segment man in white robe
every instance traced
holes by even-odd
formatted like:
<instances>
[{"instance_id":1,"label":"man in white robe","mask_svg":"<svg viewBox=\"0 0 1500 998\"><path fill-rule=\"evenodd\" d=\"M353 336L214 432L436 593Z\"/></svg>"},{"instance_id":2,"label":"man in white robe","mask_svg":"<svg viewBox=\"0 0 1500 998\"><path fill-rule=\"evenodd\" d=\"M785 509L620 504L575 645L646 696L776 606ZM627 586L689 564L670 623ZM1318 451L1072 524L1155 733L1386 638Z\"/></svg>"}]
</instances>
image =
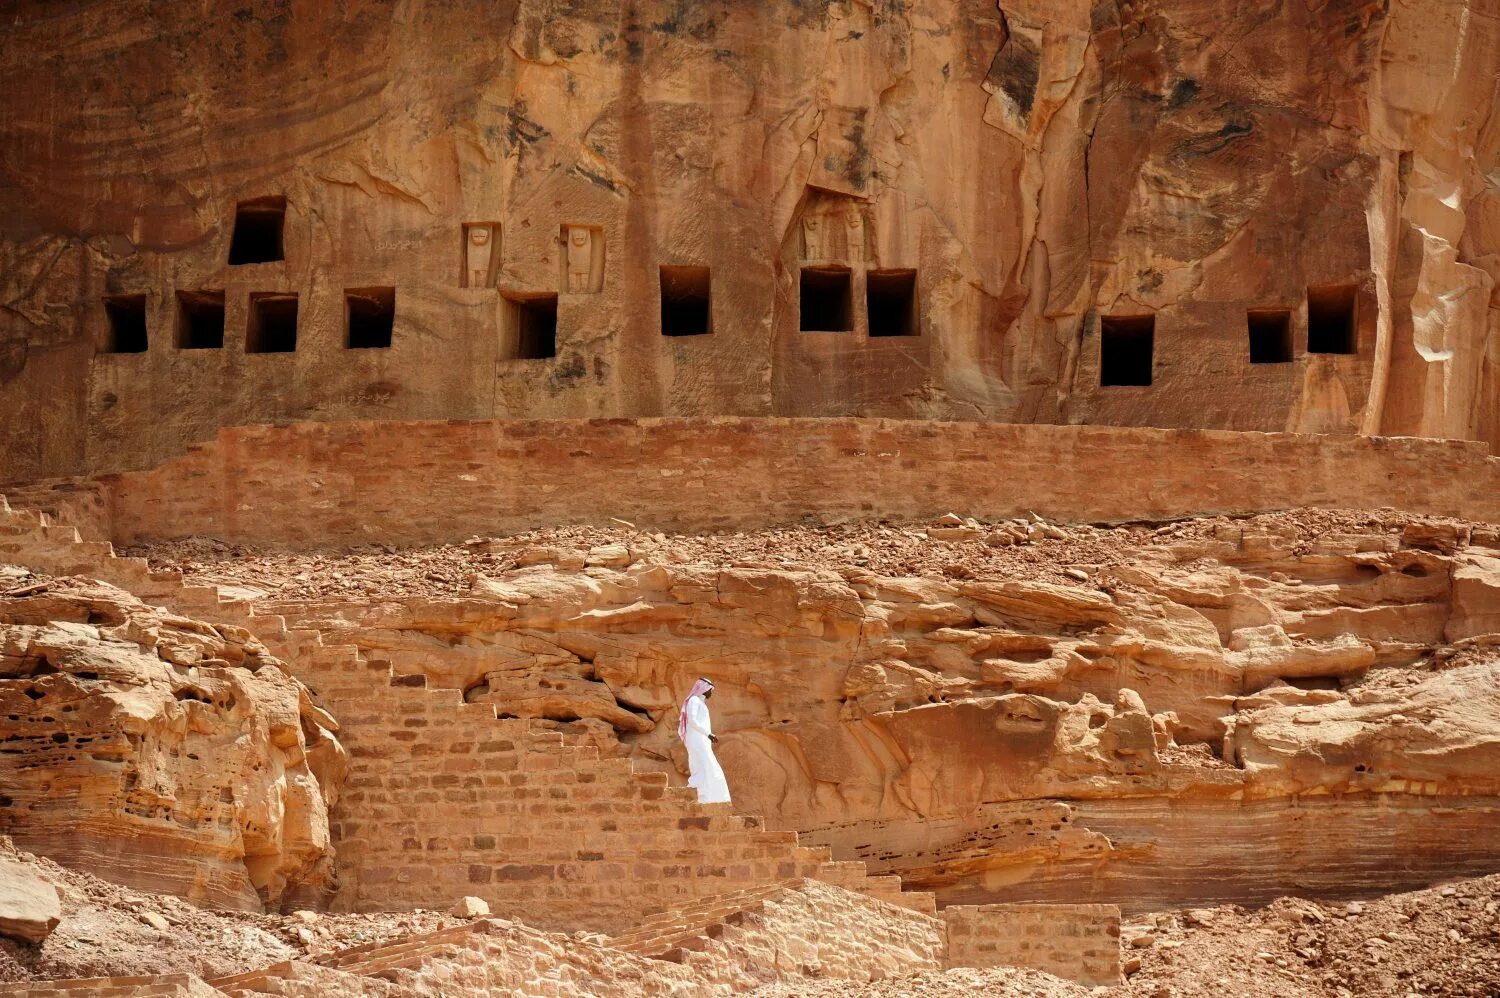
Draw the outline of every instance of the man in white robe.
<instances>
[{"instance_id":1,"label":"man in white robe","mask_svg":"<svg viewBox=\"0 0 1500 998\"><path fill-rule=\"evenodd\" d=\"M713 695L713 684L705 678L696 681L682 707L678 724L679 736L687 748L690 774L688 785L698 791L699 804L730 803L730 795L723 772L714 755L712 746L718 739L713 735L707 701Z\"/></svg>"}]
</instances>

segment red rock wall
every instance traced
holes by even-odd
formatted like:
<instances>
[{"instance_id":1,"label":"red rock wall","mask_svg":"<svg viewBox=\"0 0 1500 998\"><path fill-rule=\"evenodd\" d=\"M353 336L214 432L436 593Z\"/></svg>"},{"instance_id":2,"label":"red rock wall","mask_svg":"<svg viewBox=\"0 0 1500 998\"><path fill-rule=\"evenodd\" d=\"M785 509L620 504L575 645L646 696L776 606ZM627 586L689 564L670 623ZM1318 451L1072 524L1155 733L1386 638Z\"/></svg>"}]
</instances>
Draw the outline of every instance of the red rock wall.
<instances>
[{"instance_id":1,"label":"red rock wall","mask_svg":"<svg viewBox=\"0 0 1500 998\"><path fill-rule=\"evenodd\" d=\"M1500 840L1491 832L1500 816L1500 802L1493 797L1424 796L1400 794L1349 794L1247 802L1219 799L1130 799L1070 801L1072 823L1108 838L1112 848L1106 858L1065 859L1025 852L1025 843L989 850L983 858L991 876L957 883L934 861L944 857L925 843L939 837L920 825L905 834L894 828L851 827L823 832L803 831L803 841L830 844L838 857L864 860L872 873L900 875L909 887L936 890L944 903L976 905L997 902L1115 902L1128 911L1149 911L1194 904L1265 904L1284 894L1358 898L1423 887L1448 879L1482 875L1500 868Z\"/></svg>"},{"instance_id":2,"label":"red rock wall","mask_svg":"<svg viewBox=\"0 0 1500 998\"><path fill-rule=\"evenodd\" d=\"M1273 15L1233 0L1005 0L681 4L680 0L453 0L412 13L398 1L164 5L135 0L8 3L0 76L0 457L0 479L145 468L228 425L296 420L704 415L876 416L1448 436L1500 442L1495 276L1500 273L1500 129L1492 85L1500 44L1492 0L1299 5ZM1103 317L1156 316L1151 384L1107 387L1101 378ZM705 336L662 335L659 268L687 265L712 270L711 325ZM284 260L229 264L237 202L285 197ZM808 265L849 268L848 329L802 332L800 273ZM1310 353L1308 287L1356 289L1353 354ZM394 336L388 348L346 349L345 289L395 288ZM880 269L916 271L910 336L873 336L864 292ZM249 353L250 294L299 295L296 352ZM523 359L510 296L559 295L556 356ZM178 293L223 292L225 337L219 349L179 349ZM104 297L141 296L149 342L140 353L109 353ZM1287 311L1287 361L1251 363L1247 310ZM465 260L464 239L479 224L494 234L482 260ZM561 237L573 225L590 235L572 257Z\"/></svg>"},{"instance_id":3,"label":"red rock wall","mask_svg":"<svg viewBox=\"0 0 1500 998\"><path fill-rule=\"evenodd\" d=\"M1385 506L1485 520L1500 520L1500 460L1487 458L1483 445L1400 438L1323 438L1298 435L895 421L722 419L561 422L314 423L224 430L218 440L148 472L128 473L106 481L113 539L120 543L204 534L236 542L304 547L371 542L414 544L461 541L467 536L621 517L645 529L742 529L804 518L925 517L953 510L989 518L1033 511L1052 519L1086 521L1166 517L1198 512L1244 512L1306 505L1357 508Z\"/></svg>"}]
</instances>

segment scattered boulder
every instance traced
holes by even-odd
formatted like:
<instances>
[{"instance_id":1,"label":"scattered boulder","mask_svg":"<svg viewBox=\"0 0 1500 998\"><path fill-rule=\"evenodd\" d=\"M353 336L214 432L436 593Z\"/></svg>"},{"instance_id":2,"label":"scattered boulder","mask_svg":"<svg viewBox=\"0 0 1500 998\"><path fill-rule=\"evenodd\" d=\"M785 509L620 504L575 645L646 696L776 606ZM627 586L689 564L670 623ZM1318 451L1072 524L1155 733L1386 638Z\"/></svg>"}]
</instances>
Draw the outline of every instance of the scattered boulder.
<instances>
[{"instance_id":1,"label":"scattered boulder","mask_svg":"<svg viewBox=\"0 0 1500 998\"><path fill-rule=\"evenodd\" d=\"M53 886L16 862L0 859L0 935L33 944L40 943L56 928L61 919L61 908L58 893Z\"/></svg>"},{"instance_id":2,"label":"scattered boulder","mask_svg":"<svg viewBox=\"0 0 1500 998\"><path fill-rule=\"evenodd\" d=\"M170 924L164 916L154 912L141 912L138 916L139 920L144 924L158 931L164 932L170 929Z\"/></svg>"},{"instance_id":3,"label":"scattered boulder","mask_svg":"<svg viewBox=\"0 0 1500 998\"><path fill-rule=\"evenodd\" d=\"M490 915L490 908L486 901L478 897L472 896L465 896L458 901L450 911L453 916L468 919L486 917Z\"/></svg>"},{"instance_id":4,"label":"scattered boulder","mask_svg":"<svg viewBox=\"0 0 1500 998\"><path fill-rule=\"evenodd\" d=\"M615 543L603 545L590 549L585 560L586 567L607 568L626 568L632 563L632 557L627 545Z\"/></svg>"}]
</instances>

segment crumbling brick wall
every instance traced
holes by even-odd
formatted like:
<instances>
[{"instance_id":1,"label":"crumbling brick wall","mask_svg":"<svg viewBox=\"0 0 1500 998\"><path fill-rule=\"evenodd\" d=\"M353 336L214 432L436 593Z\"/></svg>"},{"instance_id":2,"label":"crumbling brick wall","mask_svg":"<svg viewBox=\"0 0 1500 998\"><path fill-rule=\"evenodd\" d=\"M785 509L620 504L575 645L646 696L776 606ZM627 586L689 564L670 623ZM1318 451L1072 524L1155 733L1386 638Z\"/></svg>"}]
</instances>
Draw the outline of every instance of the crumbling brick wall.
<instances>
[{"instance_id":1,"label":"crumbling brick wall","mask_svg":"<svg viewBox=\"0 0 1500 998\"><path fill-rule=\"evenodd\" d=\"M199 535L246 543L311 547L355 543L421 544L459 541L473 534L628 518L649 529L750 529L804 518L926 517L954 510L985 517L1023 515L1029 510L1060 520L1097 521L1315 506L1369 509L1387 504L1415 512L1500 520L1500 464L1481 443L1405 438L1335 437L1125 428L837 419L724 418L520 422L309 423L224 429L217 439L155 469L107 478L112 539L121 542Z\"/></svg>"},{"instance_id":2,"label":"crumbling brick wall","mask_svg":"<svg viewBox=\"0 0 1500 998\"><path fill-rule=\"evenodd\" d=\"M338 705L341 738L350 755L350 773L330 821L342 886L335 906L355 910L444 907L462 895L480 895L497 912L545 928L620 932L649 912L690 900L788 879L820 877L829 867L825 851L798 847L796 833L767 831L760 819L696 806L693 790L669 786L666 773L635 773L627 760L603 758L581 737L566 739L543 722L497 718L492 704L463 704L458 691L415 688L390 679L388 663L366 663L349 649L326 649L300 667L322 700Z\"/></svg>"},{"instance_id":3,"label":"crumbling brick wall","mask_svg":"<svg viewBox=\"0 0 1500 998\"><path fill-rule=\"evenodd\" d=\"M947 966L986 968L998 966L1025 966L1091 986L1119 984L1121 976L1119 907L1112 905L1028 904L996 904L980 906L951 906L941 911L947 927L948 949Z\"/></svg>"},{"instance_id":4,"label":"crumbling brick wall","mask_svg":"<svg viewBox=\"0 0 1500 998\"><path fill-rule=\"evenodd\" d=\"M816 883L807 883L771 898L742 925L737 937L720 940L720 950L745 954L750 965L774 968L779 978L788 979L799 975L857 980L877 980L942 969L945 942L942 923L934 917Z\"/></svg>"}]
</instances>

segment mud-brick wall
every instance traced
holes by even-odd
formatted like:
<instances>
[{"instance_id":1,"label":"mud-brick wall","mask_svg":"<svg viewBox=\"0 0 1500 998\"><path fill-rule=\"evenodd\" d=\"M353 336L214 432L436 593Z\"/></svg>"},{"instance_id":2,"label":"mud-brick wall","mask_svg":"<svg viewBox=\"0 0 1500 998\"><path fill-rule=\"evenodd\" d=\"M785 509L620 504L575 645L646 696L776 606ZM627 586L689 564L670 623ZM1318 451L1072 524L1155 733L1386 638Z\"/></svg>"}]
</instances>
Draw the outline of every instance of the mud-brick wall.
<instances>
[{"instance_id":1,"label":"mud-brick wall","mask_svg":"<svg viewBox=\"0 0 1500 998\"><path fill-rule=\"evenodd\" d=\"M472 535L625 518L646 529L747 529L817 517L830 520L876 517L919 518L955 511L994 518L1028 512L1070 521L1101 521L1308 506L1359 508L1387 507L1485 520L1500 520L1500 465L1481 444L1408 438L1375 438L1123 428L843 419L688 419L368 423L317 423L225 429L217 439L157 468L106 480L111 532L117 542L203 535L239 542L299 547L368 542L415 544L457 541Z\"/></svg>"},{"instance_id":2,"label":"mud-brick wall","mask_svg":"<svg viewBox=\"0 0 1500 998\"><path fill-rule=\"evenodd\" d=\"M744 956L752 965L774 969L782 978L793 979L800 975L857 980L892 978L941 969L945 946L943 925L937 918L902 907L821 884L808 883L770 899L754 918L741 923L740 931L726 940L726 945L706 951Z\"/></svg>"},{"instance_id":3,"label":"mud-brick wall","mask_svg":"<svg viewBox=\"0 0 1500 998\"><path fill-rule=\"evenodd\" d=\"M525 720L498 719L491 704L463 704L456 690L434 691L392 683L384 664L366 665L351 653L342 668L330 659L300 675L340 719L340 738L350 754L350 772L331 819L341 888L334 906L348 910L445 907L464 894L483 897L497 913L546 928L619 932L637 923L644 913L692 900L801 877L818 877L823 865L816 853L798 848L795 833L766 831L759 819L700 809L691 790L669 787L664 773L634 773L628 760L600 759L597 749Z\"/></svg>"},{"instance_id":4,"label":"mud-brick wall","mask_svg":"<svg viewBox=\"0 0 1500 998\"><path fill-rule=\"evenodd\" d=\"M1027 966L1090 986L1119 984L1121 977L1119 908L1112 905L998 904L979 906L951 906L943 910L948 936L948 966L986 968L998 966Z\"/></svg>"}]
</instances>

